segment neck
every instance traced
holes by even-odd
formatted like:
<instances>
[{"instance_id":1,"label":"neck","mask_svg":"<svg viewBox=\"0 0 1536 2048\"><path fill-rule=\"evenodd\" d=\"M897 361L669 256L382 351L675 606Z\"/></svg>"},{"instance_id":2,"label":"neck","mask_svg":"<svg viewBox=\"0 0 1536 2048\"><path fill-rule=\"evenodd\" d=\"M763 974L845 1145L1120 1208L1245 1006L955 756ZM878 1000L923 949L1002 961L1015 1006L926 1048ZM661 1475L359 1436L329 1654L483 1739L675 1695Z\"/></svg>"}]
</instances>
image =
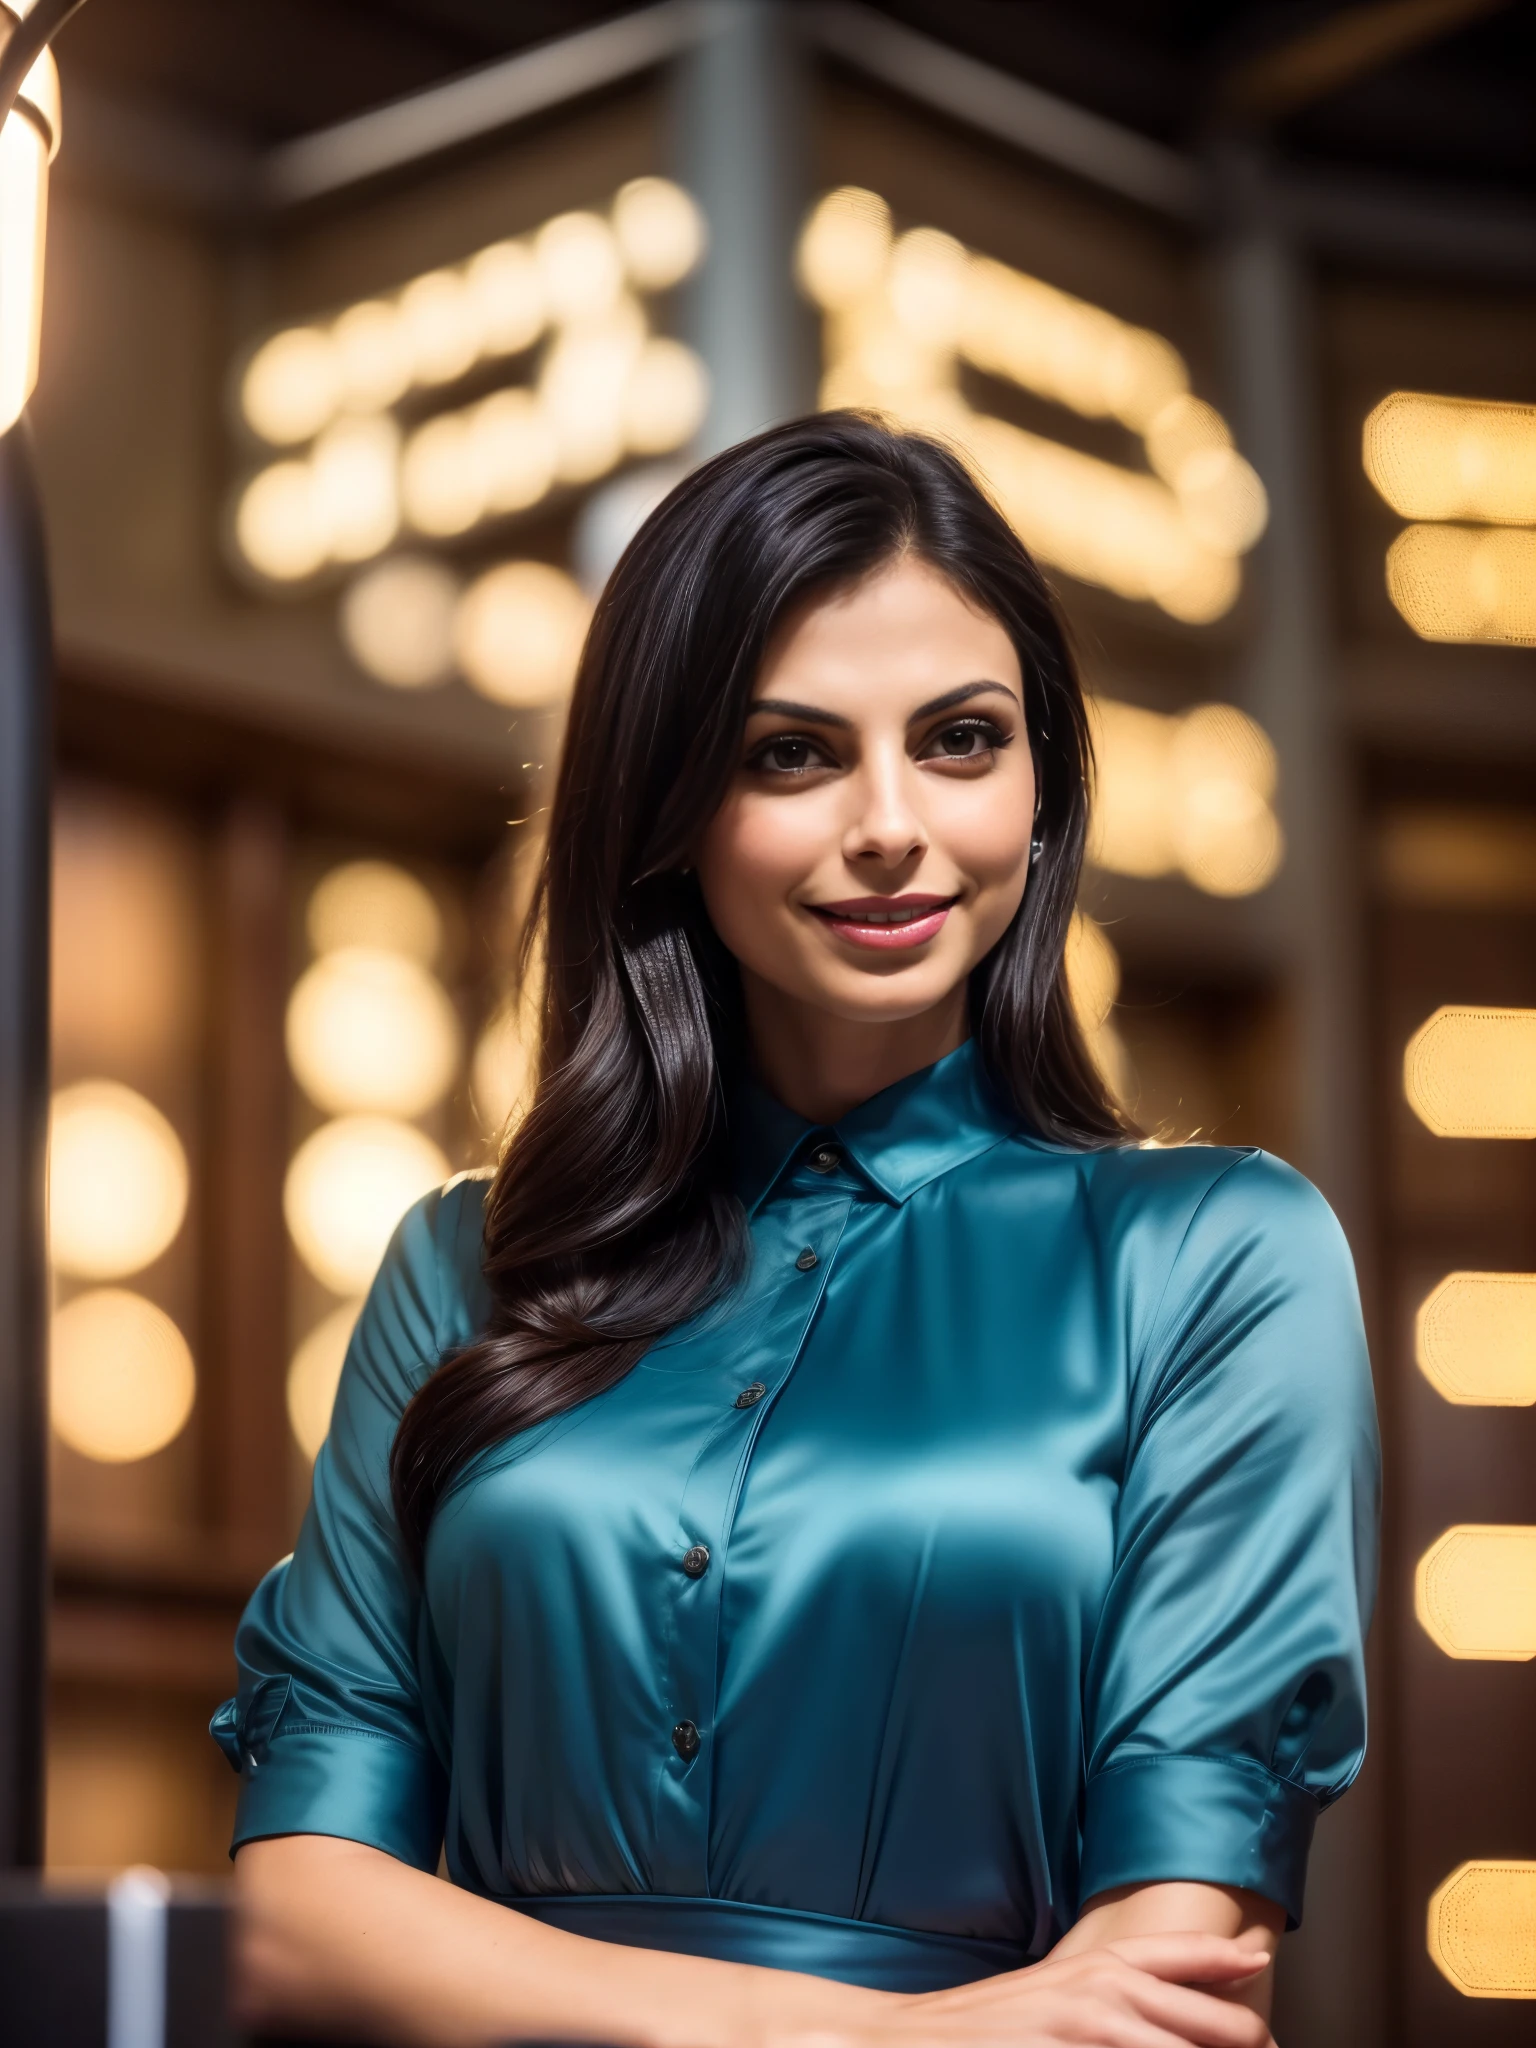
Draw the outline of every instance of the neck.
<instances>
[{"instance_id":1,"label":"neck","mask_svg":"<svg viewBox=\"0 0 1536 2048\"><path fill-rule=\"evenodd\" d=\"M962 983L936 1007L915 1017L880 1023L846 1019L797 1001L743 969L742 976L750 1051L759 1078L781 1102L811 1123L829 1124L892 1084L929 1066L958 1048L969 1035L966 985Z\"/></svg>"}]
</instances>

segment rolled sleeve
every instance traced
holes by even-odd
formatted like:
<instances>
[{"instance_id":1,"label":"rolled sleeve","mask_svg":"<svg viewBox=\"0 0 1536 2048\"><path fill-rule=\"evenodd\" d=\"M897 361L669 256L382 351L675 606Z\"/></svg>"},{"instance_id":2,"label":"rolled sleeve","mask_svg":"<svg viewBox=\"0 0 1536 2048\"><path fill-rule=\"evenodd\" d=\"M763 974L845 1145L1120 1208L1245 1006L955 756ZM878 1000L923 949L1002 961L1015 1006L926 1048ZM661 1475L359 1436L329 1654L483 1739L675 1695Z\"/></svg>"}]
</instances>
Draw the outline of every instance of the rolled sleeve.
<instances>
[{"instance_id":1,"label":"rolled sleeve","mask_svg":"<svg viewBox=\"0 0 1536 2048\"><path fill-rule=\"evenodd\" d=\"M1311 1793L1242 1757L1151 1754L1125 1757L1097 1775L1087 1788L1084 1834L1084 1868L1094 1893L1171 1877L1251 1890L1282 1904L1292 1925L1300 1923L1307 1859L1319 1805Z\"/></svg>"},{"instance_id":2,"label":"rolled sleeve","mask_svg":"<svg viewBox=\"0 0 1536 2048\"><path fill-rule=\"evenodd\" d=\"M248 1604L236 1636L240 1691L215 1714L210 1733L242 1777L233 1845L280 1834L311 1833L355 1839L427 1870L438 1862L448 1777L431 1735L419 1677L420 1594L402 1551L390 1493L389 1456L400 1415L440 1356L439 1229L454 1227L440 1212L460 1197L455 1188L417 1204L401 1222L362 1310L342 1371L329 1435L316 1460L311 1499L294 1553L265 1577Z\"/></svg>"},{"instance_id":3,"label":"rolled sleeve","mask_svg":"<svg viewBox=\"0 0 1536 2048\"><path fill-rule=\"evenodd\" d=\"M1364 1635L1376 1583L1379 1456L1370 1373L1352 1261L1338 1224L1320 1195L1281 1161L1250 1153L1220 1174L1192 1215L1138 1360L1112 1578L1085 1689L1088 1747L1080 1898L1123 1886L1182 1879L1249 1889L1279 1903L1298 1925L1314 1819L1357 1775L1365 1747Z\"/></svg>"}]
</instances>

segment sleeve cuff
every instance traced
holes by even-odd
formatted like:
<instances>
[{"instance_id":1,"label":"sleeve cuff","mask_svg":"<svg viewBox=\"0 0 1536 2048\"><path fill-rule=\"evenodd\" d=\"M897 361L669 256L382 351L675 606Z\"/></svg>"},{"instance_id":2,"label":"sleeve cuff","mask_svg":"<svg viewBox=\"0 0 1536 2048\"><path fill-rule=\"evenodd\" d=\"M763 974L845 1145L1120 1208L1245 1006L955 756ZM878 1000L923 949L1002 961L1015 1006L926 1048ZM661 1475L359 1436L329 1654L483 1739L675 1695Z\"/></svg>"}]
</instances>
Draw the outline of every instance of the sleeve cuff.
<instances>
[{"instance_id":1,"label":"sleeve cuff","mask_svg":"<svg viewBox=\"0 0 1536 2048\"><path fill-rule=\"evenodd\" d=\"M1182 1880L1249 1889L1285 1907L1289 1928L1300 1925L1308 1853L1319 1807L1312 1795L1250 1759L1157 1753L1120 1759L1092 1778L1087 1787L1079 1901L1120 1886Z\"/></svg>"},{"instance_id":2,"label":"sleeve cuff","mask_svg":"<svg viewBox=\"0 0 1536 2048\"><path fill-rule=\"evenodd\" d=\"M270 1742L260 1762L246 1755L231 1852L251 1840L296 1833L318 1834L358 1841L424 1870L436 1869L442 1838L445 1802L441 1771L432 1757L392 1738L364 1731L302 1724L285 1729Z\"/></svg>"}]
</instances>

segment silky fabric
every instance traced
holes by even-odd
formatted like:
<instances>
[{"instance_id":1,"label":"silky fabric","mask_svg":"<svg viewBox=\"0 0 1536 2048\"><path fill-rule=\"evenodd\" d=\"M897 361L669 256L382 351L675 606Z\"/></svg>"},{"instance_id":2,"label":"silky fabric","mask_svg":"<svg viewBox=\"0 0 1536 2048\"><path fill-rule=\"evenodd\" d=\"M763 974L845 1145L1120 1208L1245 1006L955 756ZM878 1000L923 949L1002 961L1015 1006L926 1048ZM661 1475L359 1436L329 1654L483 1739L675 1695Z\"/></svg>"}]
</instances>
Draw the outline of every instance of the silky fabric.
<instances>
[{"instance_id":1,"label":"silky fabric","mask_svg":"<svg viewBox=\"0 0 1536 2048\"><path fill-rule=\"evenodd\" d=\"M1379 1451L1353 1266L1335 1218L1307 1181L1265 1153L1202 1146L1074 1151L1033 1137L993 1094L972 1043L819 1129L749 1084L730 1108L737 1185L751 1225L749 1270L728 1296L657 1344L619 1385L477 1457L438 1508L420 1589L402 1557L389 1493L388 1452L404 1406L439 1361L483 1327L491 1306L480 1271L485 1178L463 1177L407 1213L357 1323L296 1553L263 1579L238 1630L240 1689L213 1728L243 1778L234 1843L302 1831L351 1838L431 1870L442 1846L456 1884L600 1938L748 1960L907 1990L960 1982L1041 1957L1091 1898L1109 1888L1177 1878L1252 1889L1298 1920L1313 1819L1354 1777L1364 1749L1362 1634L1375 1579Z\"/></svg>"}]
</instances>

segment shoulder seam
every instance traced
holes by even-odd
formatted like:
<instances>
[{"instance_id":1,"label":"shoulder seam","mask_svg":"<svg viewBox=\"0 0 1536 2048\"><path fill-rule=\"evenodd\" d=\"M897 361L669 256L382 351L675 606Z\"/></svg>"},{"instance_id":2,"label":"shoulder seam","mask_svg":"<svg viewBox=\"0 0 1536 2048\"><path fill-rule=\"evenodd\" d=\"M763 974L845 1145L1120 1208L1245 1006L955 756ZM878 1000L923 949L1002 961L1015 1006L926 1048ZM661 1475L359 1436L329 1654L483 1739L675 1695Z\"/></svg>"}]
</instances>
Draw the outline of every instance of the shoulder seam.
<instances>
[{"instance_id":1,"label":"shoulder seam","mask_svg":"<svg viewBox=\"0 0 1536 2048\"><path fill-rule=\"evenodd\" d=\"M1232 1172L1256 1156L1260 1156L1261 1148L1251 1148L1232 1158L1203 1192L1191 1212L1168 1266L1158 1300L1147 1327L1147 1335L1136 1356L1133 1371L1134 1381L1139 1385L1153 1339L1160 1328L1167 1296L1174 1275L1190 1236L1207 1203Z\"/></svg>"}]
</instances>

